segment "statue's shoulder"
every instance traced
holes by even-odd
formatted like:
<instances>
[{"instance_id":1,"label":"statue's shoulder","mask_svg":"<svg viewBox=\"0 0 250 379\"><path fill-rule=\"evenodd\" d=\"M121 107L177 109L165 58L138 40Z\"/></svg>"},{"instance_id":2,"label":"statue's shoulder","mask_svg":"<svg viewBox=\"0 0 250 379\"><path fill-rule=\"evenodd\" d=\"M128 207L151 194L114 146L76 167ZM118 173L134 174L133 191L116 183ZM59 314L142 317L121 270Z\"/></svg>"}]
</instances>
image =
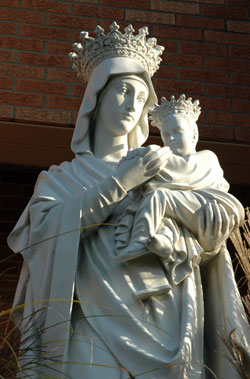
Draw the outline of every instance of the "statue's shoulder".
<instances>
[{"instance_id":1,"label":"statue's shoulder","mask_svg":"<svg viewBox=\"0 0 250 379\"><path fill-rule=\"evenodd\" d=\"M73 161L70 162L66 161L58 165L52 165L46 170L42 170L38 176L37 181L35 186L35 190L45 187L61 186L65 186L66 185L64 184L69 182L69 178L73 178L74 176Z\"/></svg>"},{"instance_id":2,"label":"statue's shoulder","mask_svg":"<svg viewBox=\"0 0 250 379\"><path fill-rule=\"evenodd\" d=\"M196 153L197 158L200 159L205 159L207 160L208 158L211 162L211 163L215 162L213 163L217 163L219 162L218 159L217 155L214 152L210 150L201 150Z\"/></svg>"}]
</instances>

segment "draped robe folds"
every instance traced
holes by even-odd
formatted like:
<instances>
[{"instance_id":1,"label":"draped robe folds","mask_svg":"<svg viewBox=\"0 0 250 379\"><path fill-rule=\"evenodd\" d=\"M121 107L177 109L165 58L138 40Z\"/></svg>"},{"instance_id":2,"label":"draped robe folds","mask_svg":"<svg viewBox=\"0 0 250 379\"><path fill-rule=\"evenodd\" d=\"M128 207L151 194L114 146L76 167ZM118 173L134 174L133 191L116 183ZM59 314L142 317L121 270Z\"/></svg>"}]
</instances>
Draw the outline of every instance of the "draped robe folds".
<instances>
[{"instance_id":1,"label":"draped robe folds","mask_svg":"<svg viewBox=\"0 0 250 379\"><path fill-rule=\"evenodd\" d=\"M168 159L166 164L156 176L144 185L144 193L141 201L126 208L125 213L121 217L115 233L116 247L119 261L134 260L134 264L138 264L138 275L142 272L142 290L134 294L136 298L151 296L165 290L169 291L169 283L175 286L182 282L193 271L193 266L210 258L218 252L204 252L197 239L200 220L199 213L206 208L209 202L215 201L224 207L229 217L234 217L236 228L244 218L244 210L238 200L228 192L230 186L224 178L223 171L216 156L212 151L204 150L185 157L172 154ZM162 239L161 252L164 248L164 244L171 240L171 262L162 256L160 262L156 251L154 272L150 267L151 274L146 270L142 259L138 260L138 257L144 257L152 254L147 247L151 237L157 235L159 239L164 234L168 239ZM141 252L135 251L137 246L141 247ZM169 244L164 249L169 249Z\"/></svg>"},{"instance_id":2,"label":"draped robe folds","mask_svg":"<svg viewBox=\"0 0 250 379\"><path fill-rule=\"evenodd\" d=\"M70 163L66 162L40 174L34 193L24 212L8 240L10 247L15 251L22 251L24 262L13 306L26 304L15 312L16 320L25 320L33 312L36 323L27 333L41 324L44 330L39 339L34 338L34 358L43 364L35 376L30 368L33 377L39 378L49 376L94 379L101 377L112 379L128 378L127 369L134 375L149 371L140 377L145 379L186 378L206 378L209 372L204 367L204 362L208 363L219 378L240 378L233 366L223 355L225 348L218 335L219 331L229 334L235 328L238 342L245 349L249 349L249 328L234 278L230 257L225 247L204 266L202 277L199 266L195 265L185 280L173 288L170 295L151 298L144 302L138 302L132 296L137 278L137 267L131 262L120 264L115 262L116 255L114 237L117 220L125 208L137 201L122 189L112 176L117 165L96 158L90 154L79 155ZM58 357L56 365L50 365L54 357ZM81 304L73 303L74 296ZM76 363L66 364L73 359ZM48 238L60 234L57 238ZM90 226L82 230L78 228ZM45 352L41 345L46 346ZM100 223L107 224L91 226Z\"/></svg>"}]
</instances>

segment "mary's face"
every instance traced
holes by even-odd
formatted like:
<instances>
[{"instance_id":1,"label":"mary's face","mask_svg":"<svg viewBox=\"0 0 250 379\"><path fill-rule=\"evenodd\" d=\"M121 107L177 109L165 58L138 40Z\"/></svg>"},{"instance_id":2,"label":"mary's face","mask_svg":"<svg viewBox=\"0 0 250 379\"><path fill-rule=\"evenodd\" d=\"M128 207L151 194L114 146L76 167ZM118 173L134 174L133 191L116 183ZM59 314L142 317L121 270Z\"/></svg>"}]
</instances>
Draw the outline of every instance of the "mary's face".
<instances>
[{"instance_id":1,"label":"mary's face","mask_svg":"<svg viewBox=\"0 0 250 379\"><path fill-rule=\"evenodd\" d=\"M114 134L112 135L120 136L129 133L137 124L140 118L149 94L148 88L146 84L140 77L136 78L133 76L120 76L113 79L108 85L100 101L100 103L97 118L102 124L106 128L107 132Z\"/></svg>"}]
</instances>

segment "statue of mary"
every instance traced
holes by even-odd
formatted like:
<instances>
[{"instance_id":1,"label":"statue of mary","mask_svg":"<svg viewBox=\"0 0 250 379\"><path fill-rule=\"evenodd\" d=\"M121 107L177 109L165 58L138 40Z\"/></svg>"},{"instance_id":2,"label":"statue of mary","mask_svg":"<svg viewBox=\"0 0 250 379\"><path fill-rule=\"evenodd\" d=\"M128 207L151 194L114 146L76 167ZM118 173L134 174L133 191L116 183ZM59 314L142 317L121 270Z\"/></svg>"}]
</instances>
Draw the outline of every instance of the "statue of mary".
<instances>
[{"instance_id":1,"label":"statue of mary","mask_svg":"<svg viewBox=\"0 0 250 379\"><path fill-rule=\"evenodd\" d=\"M142 28L136 36L130 24L122 34L117 24L113 22L107 35L101 27L96 28L96 38L89 37L85 31L81 35L83 44L74 44L75 53L70 54L79 74L88 84L79 112L71 145L75 158L40 174L30 201L8 239L9 246L16 252L21 251L24 261L14 303L17 308L15 318L27 332L21 343L21 352L27 350L22 359L22 371L35 378L54 377L80 379L95 379L99 378L122 379L140 376L144 379L208 378L212 369L219 378L238 378L238 374L230 361L224 357L224 349L218 333L223 327L228 334L236 328L239 345L246 349L249 330L233 275L232 265L225 246L207 263L202 278L198 258L186 279L169 293L160 293L143 301L138 301L132 296L140 280L133 262L118 263L115 259L115 230L118 219L127 208L140 200L140 186L159 172L169 153L169 149L156 146L140 147L148 137L147 113L157 101L150 77L158 67L163 48L157 45L154 38L146 38L148 28ZM231 221L220 216L220 209L214 204L209 213L204 211L204 235L211 234L214 238L214 250L227 238L231 229ZM32 314L32 325L26 321Z\"/></svg>"}]
</instances>

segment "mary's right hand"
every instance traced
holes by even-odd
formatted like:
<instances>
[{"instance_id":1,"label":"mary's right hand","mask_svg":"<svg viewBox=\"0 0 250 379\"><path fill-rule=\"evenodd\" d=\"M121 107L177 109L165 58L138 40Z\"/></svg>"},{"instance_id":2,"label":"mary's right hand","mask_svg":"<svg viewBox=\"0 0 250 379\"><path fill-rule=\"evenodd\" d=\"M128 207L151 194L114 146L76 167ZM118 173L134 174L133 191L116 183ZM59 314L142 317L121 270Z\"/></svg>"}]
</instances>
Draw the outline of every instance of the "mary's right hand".
<instances>
[{"instance_id":1,"label":"mary's right hand","mask_svg":"<svg viewBox=\"0 0 250 379\"><path fill-rule=\"evenodd\" d=\"M164 147L162 148L156 145L151 145L144 148L138 149L137 150L134 156L131 153L129 158L122 159L118 168L114 176L121 186L127 191L128 191L144 183L156 175L166 163L168 158L171 154L169 147Z\"/></svg>"},{"instance_id":2,"label":"mary's right hand","mask_svg":"<svg viewBox=\"0 0 250 379\"><path fill-rule=\"evenodd\" d=\"M205 206L200 209L198 216L199 220L198 225L198 240L201 245L206 252L214 251L218 250L222 244L229 237L230 233L234 230L237 225L237 223L235 215L229 215L223 205L218 203L215 201L209 201Z\"/></svg>"}]
</instances>

